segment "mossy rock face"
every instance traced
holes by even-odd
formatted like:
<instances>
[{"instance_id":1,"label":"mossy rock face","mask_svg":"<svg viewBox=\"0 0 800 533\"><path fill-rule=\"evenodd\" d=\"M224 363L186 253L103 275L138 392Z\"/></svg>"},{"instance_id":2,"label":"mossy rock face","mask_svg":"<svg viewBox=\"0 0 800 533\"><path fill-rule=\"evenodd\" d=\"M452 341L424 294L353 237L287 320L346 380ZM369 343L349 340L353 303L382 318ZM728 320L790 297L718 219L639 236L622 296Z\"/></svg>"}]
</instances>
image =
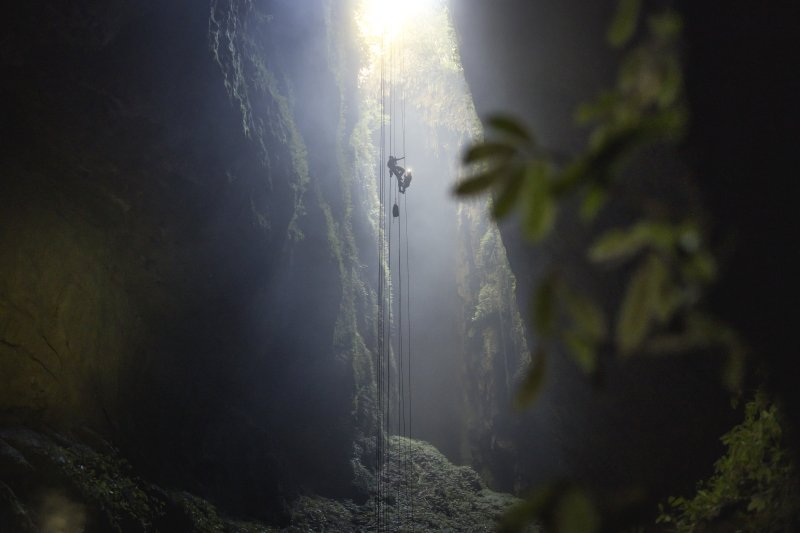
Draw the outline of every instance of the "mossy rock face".
<instances>
[{"instance_id":1,"label":"mossy rock face","mask_svg":"<svg viewBox=\"0 0 800 533\"><path fill-rule=\"evenodd\" d=\"M25 207L11 207L13 216L0 229L0 299L0 373L3 377L3 385L0 389L0 414L6 423L28 422L32 419L46 419L54 422L68 418L83 423L99 418L98 397L112 397L117 391L117 379L124 357L128 355L136 334L137 319L120 277L128 272L110 244L110 237L86 219L70 213L65 217L56 212L57 206L40 207L24 195L11 192L8 202L17 202ZM5 198L0 204L5 209L9 209ZM93 392L88 384L96 384Z\"/></svg>"},{"instance_id":2,"label":"mossy rock face","mask_svg":"<svg viewBox=\"0 0 800 533\"><path fill-rule=\"evenodd\" d=\"M148 532L251 533L276 531L264 525L233 521L223 517L210 502L183 491L167 491L140 478L114 448L97 436L87 432L80 441L73 435L17 428L0 430L0 531L28 532L51 531L112 532Z\"/></svg>"},{"instance_id":3,"label":"mossy rock face","mask_svg":"<svg viewBox=\"0 0 800 533\"><path fill-rule=\"evenodd\" d=\"M55 433L46 434L26 429L0 429L0 469L3 473L4 527L10 530L30 524L38 530L48 530L51 524L60 523L69 531L100 530L104 527L111 531L136 527L143 530L148 528L163 506L148 494L146 485L131 476L130 467L109 447L102 453L66 436Z\"/></svg>"},{"instance_id":4,"label":"mossy rock face","mask_svg":"<svg viewBox=\"0 0 800 533\"><path fill-rule=\"evenodd\" d=\"M387 455L381 477L383 483L379 491L375 486L368 501L360 506L348 501L340 502L322 498L302 497L295 502L292 512L292 523L287 532L313 531L340 531L347 532L370 531L384 528L391 531L494 531L499 520L505 511L519 500L513 496L489 490L475 471L469 467L452 465L437 449L427 443L400 437L390 437L387 442Z\"/></svg>"}]
</instances>

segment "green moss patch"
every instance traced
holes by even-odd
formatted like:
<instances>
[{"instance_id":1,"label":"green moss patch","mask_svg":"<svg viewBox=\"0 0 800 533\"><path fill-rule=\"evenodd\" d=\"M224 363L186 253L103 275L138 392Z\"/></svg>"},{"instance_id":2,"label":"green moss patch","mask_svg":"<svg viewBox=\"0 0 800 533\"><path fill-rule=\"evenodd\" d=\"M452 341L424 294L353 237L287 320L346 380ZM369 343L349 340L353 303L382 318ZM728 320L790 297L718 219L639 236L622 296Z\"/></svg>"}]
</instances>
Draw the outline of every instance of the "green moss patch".
<instances>
[{"instance_id":1,"label":"green moss patch","mask_svg":"<svg viewBox=\"0 0 800 533\"><path fill-rule=\"evenodd\" d=\"M290 532L311 531L331 531L350 532L378 530L379 517L382 528L393 531L494 531L503 512L519 500L511 495L498 493L488 489L475 471L471 467L453 465L434 447L426 443L401 437L390 437L387 442L387 457L381 478L382 482L380 492L374 482L370 498L362 506L349 501L339 502L319 497L304 497L297 500L292 508L292 525L286 530Z\"/></svg>"}]
</instances>

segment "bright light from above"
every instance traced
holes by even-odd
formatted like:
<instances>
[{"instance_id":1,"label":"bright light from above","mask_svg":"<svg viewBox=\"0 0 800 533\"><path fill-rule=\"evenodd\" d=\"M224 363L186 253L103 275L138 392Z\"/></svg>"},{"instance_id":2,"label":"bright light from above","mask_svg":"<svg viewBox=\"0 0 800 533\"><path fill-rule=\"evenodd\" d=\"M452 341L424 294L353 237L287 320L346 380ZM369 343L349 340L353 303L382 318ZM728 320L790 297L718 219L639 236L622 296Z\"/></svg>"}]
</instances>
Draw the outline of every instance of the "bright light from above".
<instances>
[{"instance_id":1,"label":"bright light from above","mask_svg":"<svg viewBox=\"0 0 800 533\"><path fill-rule=\"evenodd\" d=\"M358 11L357 20L361 33L370 37L384 37L388 40L392 39L409 23L416 17L423 16L426 9L436 4L438 0L362 0Z\"/></svg>"}]
</instances>

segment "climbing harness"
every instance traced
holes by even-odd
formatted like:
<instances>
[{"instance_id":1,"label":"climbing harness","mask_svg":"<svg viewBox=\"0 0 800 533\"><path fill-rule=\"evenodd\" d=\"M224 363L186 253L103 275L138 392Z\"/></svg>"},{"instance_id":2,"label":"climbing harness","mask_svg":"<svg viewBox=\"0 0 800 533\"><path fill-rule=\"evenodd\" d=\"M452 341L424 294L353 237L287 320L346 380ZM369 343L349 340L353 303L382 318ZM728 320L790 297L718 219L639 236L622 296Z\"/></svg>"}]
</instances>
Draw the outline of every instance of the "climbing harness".
<instances>
[{"instance_id":1,"label":"climbing harness","mask_svg":"<svg viewBox=\"0 0 800 533\"><path fill-rule=\"evenodd\" d=\"M390 174L397 178L398 188L398 192L405 195L405 190L409 187L412 179L412 174L411 169L407 170L397 164L398 161L404 159L404 157L396 158L390 155L387 165L390 171Z\"/></svg>"}]
</instances>

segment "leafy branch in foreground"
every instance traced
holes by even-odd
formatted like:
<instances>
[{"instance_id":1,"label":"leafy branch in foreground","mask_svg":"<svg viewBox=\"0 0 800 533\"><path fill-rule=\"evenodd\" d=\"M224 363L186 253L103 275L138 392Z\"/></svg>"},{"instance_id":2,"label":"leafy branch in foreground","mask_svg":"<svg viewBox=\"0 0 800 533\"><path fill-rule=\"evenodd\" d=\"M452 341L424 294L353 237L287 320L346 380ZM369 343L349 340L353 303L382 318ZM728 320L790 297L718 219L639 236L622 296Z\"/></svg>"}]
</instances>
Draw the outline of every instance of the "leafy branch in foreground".
<instances>
[{"instance_id":1,"label":"leafy branch in foreground","mask_svg":"<svg viewBox=\"0 0 800 533\"><path fill-rule=\"evenodd\" d=\"M568 200L578 199L580 219L591 226L609 199L614 197L629 158L650 144L671 145L683 138L687 120L677 48L682 25L680 17L671 10L646 17L646 34L640 43L630 43L642 18L638 0L622 0L608 34L610 45L625 49L615 88L599 95L594 101L579 105L575 116L577 123L592 127L585 152L569 157L541 146L527 128L511 116L497 115L486 119L486 139L469 146L462 159L469 173L454 189L458 196L492 194L492 216L496 221L518 212L524 233L535 243L552 236L559 213ZM664 354L717 347L729 355L724 380L732 391L740 385L745 348L734 332L701 310L703 297L717 276L717 264L698 220L676 212L671 217L653 215L669 209L644 210L631 226L611 229L599 235L586 253L589 261L603 268L630 268L632 272L613 322L613 335L608 336L604 310L587 296L572 290L564 279L546 276L540 283L533 301L535 329L540 341L537 359L560 344L582 370L590 374L599 369L598 350L609 339L618 355L629 356L638 353ZM532 373L524 382L517 400L521 406L533 400L544 380L545 363L533 364ZM639 205L658 205L657 198L641 198Z\"/></svg>"},{"instance_id":2,"label":"leafy branch in foreground","mask_svg":"<svg viewBox=\"0 0 800 533\"><path fill-rule=\"evenodd\" d=\"M631 158L650 145L673 146L684 137L688 117L678 48L683 21L672 9L650 15L641 14L640 0L619 0L618 9L607 36L610 45L624 50L615 87L578 106L575 115L576 123L590 128L588 144L582 154L564 155L542 146L524 125L511 116L495 115L485 121L486 137L469 147L462 158L468 174L455 188L456 196L492 195L491 215L496 221L517 213L525 235L536 244L552 236L567 203L577 205L580 219L597 233L598 215L611 199L619 199L621 186L637 178L627 171ZM599 370L599 348L606 346L622 358L643 354L673 354L704 350L725 354L728 362L722 381L734 392L741 387L746 349L736 332L703 309L704 297L717 278L718 266L697 212L691 214L667 207L660 199L642 194L636 201L642 208L633 224L600 232L586 251L587 259L598 268L624 270L631 273L616 309L604 309L588 295L571 288L562 274L552 273L541 278L532 300L533 320L538 342L531 365L516 397L519 408L534 402L545 382L550 353L562 348L587 375ZM578 487L550 485L509 513L503 527L505 531L520 531L535 518L558 531L595 532L601 527L600 510L609 503L596 502ZM608 310L614 313L613 321L605 317ZM560 520L565 516L575 516L577 520Z\"/></svg>"}]
</instances>

